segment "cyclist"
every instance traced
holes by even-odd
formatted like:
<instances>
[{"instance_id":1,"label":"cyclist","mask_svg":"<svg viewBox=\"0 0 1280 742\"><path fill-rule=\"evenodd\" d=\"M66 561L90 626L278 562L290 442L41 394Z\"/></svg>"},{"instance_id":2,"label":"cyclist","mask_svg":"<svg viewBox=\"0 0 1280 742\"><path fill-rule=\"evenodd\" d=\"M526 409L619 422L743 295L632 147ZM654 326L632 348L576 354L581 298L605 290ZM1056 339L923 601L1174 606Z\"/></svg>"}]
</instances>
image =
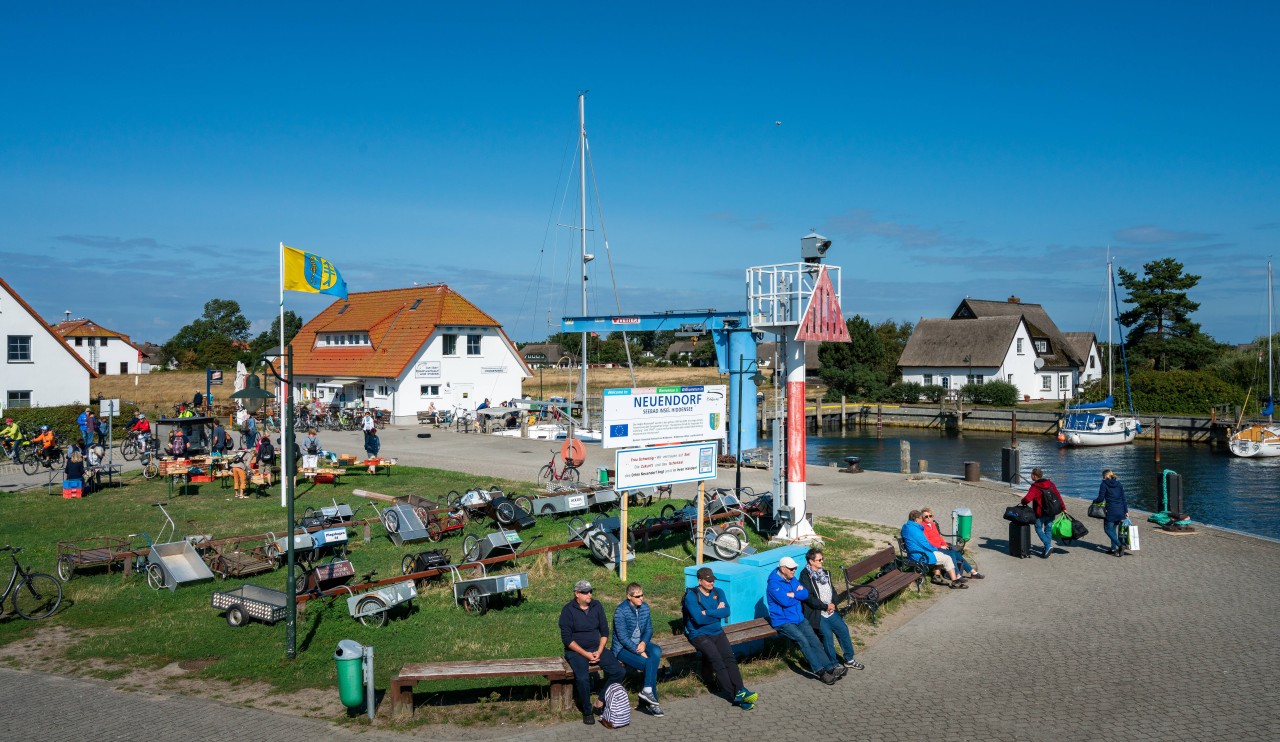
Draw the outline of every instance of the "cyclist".
<instances>
[{"instance_id":1,"label":"cyclist","mask_svg":"<svg viewBox=\"0 0 1280 742\"><path fill-rule=\"evenodd\" d=\"M12 418L5 418L5 428L0 428L0 440L9 451L8 455L11 460L17 461L19 445L22 439L22 435L18 425Z\"/></svg>"},{"instance_id":2,"label":"cyclist","mask_svg":"<svg viewBox=\"0 0 1280 742\"><path fill-rule=\"evenodd\" d=\"M134 423L130 426L129 430L136 433L142 449L146 449L148 444L148 440L150 433L150 425L145 414L138 412Z\"/></svg>"},{"instance_id":3,"label":"cyclist","mask_svg":"<svg viewBox=\"0 0 1280 742\"><path fill-rule=\"evenodd\" d=\"M50 430L48 425L41 425L39 434L32 439L32 443L37 447L42 457L48 459L51 452L56 446L54 438L54 433Z\"/></svg>"}]
</instances>

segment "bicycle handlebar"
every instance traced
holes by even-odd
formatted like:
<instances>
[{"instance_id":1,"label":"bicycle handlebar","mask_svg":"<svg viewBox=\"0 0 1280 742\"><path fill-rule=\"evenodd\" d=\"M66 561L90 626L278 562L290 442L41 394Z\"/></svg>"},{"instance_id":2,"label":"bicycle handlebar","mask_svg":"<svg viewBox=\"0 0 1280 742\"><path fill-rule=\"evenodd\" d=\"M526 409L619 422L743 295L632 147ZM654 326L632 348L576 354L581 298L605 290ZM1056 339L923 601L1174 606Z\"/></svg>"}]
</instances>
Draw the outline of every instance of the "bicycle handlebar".
<instances>
[{"instance_id":1,"label":"bicycle handlebar","mask_svg":"<svg viewBox=\"0 0 1280 742\"><path fill-rule=\"evenodd\" d=\"M10 545L6 545L0 548L0 553L12 551L15 555L23 551L23 547L14 547Z\"/></svg>"}]
</instances>

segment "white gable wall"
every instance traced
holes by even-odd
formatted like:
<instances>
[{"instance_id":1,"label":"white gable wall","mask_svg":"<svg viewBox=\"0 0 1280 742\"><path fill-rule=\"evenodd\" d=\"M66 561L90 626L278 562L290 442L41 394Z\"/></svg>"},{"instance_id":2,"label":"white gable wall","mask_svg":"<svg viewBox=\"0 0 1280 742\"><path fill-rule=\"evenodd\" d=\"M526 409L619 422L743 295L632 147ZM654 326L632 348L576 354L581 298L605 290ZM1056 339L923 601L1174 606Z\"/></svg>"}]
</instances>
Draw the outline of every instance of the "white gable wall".
<instances>
[{"instance_id":1,"label":"white gable wall","mask_svg":"<svg viewBox=\"0 0 1280 742\"><path fill-rule=\"evenodd\" d=\"M7 407L11 392L30 392L30 406L49 406L88 403L89 397L90 373L51 333L38 317L34 316L23 307L14 296L0 286L0 353L4 354L0 359L0 407ZM30 361L9 360L9 339L11 337L30 337Z\"/></svg>"},{"instance_id":2,"label":"white gable wall","mask_svg":"<svg viewBox=\"0 0 1280 742\"><path fill-rule=\"evenodd\" d=\"M971 371L975 376L982 375L984 382L999 380L1014 384L1018 389L1020 399L1041 400L1055 400L1072 397L1078 381L1077 371L1035 369L1036 354L1025 323L1019 323L1017 329L1006 350L1004 360L998 368L973 366ZM960 389L966 382L970 370L967 365L959 367L902 367L903 381L921 384L931 383L953 389ZM932 382L926 382L925 376L932 376ZM1047 390L1045 380L1045 376L1049 377Z\"/></svg>"},{"instance_id":3,"label":"white gable wall","mask_svg":"<svg viewBox=\"0 0 1280 742\"><path fill-rule=\"evenodd\" d=\"M138 349L119 337L99 337L87 336L79 337L73 335L64 337L68 344L78 354L100 375L112 375L146 373L140 367Z\"/></svg>"}]
</instances>

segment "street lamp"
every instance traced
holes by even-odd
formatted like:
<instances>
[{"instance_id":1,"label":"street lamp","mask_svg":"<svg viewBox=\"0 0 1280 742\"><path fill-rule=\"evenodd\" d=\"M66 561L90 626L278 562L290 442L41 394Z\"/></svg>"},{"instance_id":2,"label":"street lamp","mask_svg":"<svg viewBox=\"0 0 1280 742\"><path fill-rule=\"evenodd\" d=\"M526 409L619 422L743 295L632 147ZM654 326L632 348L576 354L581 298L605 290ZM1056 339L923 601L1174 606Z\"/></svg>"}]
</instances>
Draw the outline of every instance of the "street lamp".
<instances>
[{"instance_id":1,"label":"street lamp","mask_svg":"<svg viewBox=\"0 0 1280 742\"><path fill-rule=\"evenodd\" d=\"M295 517L294 490L295 460L291 388L293 349L290 343L284 359L283 376L276 370L274 363L281 356L277 353L265 353L259 360L264 363L271 374L281 384L282 452L283 457L281 483L283 504L286 508L287 525L285 531L287 535L286 620L286 658L296 659L296 612L295 545L293 536Z\"/></svg>"},{"instance_id":2,"label":"street lamp","mask_svg":"<svg viewBox=\"0 0 1280 742\"><path fill-rule=\"evenodd\" d=\"M757 360L746 361L744 356L739 354L737 389L738 408L736 412L736 435L735 439L737 464L735 468L735 495L740 497L742 488L741 481L742 457L742 411L746 404L743 395L743 378L745 371L753 367L755 372L752 378L753 383L758 386L766 379L760 372ZM754 407L755 404L754 397L751 402Z\"/></svg>"}]
</instances>

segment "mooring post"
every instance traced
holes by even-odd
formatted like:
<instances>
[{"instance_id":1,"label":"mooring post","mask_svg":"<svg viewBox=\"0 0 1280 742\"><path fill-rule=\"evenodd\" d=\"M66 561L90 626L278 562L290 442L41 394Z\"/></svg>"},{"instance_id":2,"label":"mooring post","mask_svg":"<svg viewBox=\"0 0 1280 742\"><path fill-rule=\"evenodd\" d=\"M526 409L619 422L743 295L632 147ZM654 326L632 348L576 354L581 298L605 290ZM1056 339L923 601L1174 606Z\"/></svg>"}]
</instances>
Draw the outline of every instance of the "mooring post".
<instances>
[{"instance_id":1,"label":"mooring post","mask_svg":"<svg viewBox=\"0 0 1280 742\"><path fill-rule=\"evenodd\" d=\"M904 439L900 441L900 472L903 474L911 474L910 442Z\"/></svg>"},{"instance_id":2,"label":"mooring post","mask_svg":"<svg viewBox=\"0 0 1280 742\"><path fill-rule=\"evenodd\" d=\"M1155 443L1154 450L1154 455L1155 493L1160 493L1162 490L1161 465L1161 456L1160 443L1161 439L1160 432L1160 418L1156 417L1154 421L1153 434Z\"/></svg>"},{"instance_id":3,"label":"mooring post","mask_svg":"<svg viewBox=\"0 0 1280 742\"><path fill-rule=\"evenodd\" d=\"M839 428L842 432L846 430L847 420L847 396L842 394L841 396L840 409L840 423Z\"/></svg>"},{"instance_id":4,"label":"mooring post","mask_svg":"<svg viewBox=\"0 0 1280 742\"><path fill-rule=\"evenodd\" d=\"M1011 448L1017 449L1017 418L1016 411L1011 412Z\"/></svg>"},{"instance_id":5,"label":"mooring post","mask_svg":"<svg viewBox=\"0 0 1280 742\"><path fill-rule=\"evenodd\" d=\"M883 433L883 416L882 403L877 403L877 411L876 422L877 438L881 438Z\"/></svg>"}]
</instances>

